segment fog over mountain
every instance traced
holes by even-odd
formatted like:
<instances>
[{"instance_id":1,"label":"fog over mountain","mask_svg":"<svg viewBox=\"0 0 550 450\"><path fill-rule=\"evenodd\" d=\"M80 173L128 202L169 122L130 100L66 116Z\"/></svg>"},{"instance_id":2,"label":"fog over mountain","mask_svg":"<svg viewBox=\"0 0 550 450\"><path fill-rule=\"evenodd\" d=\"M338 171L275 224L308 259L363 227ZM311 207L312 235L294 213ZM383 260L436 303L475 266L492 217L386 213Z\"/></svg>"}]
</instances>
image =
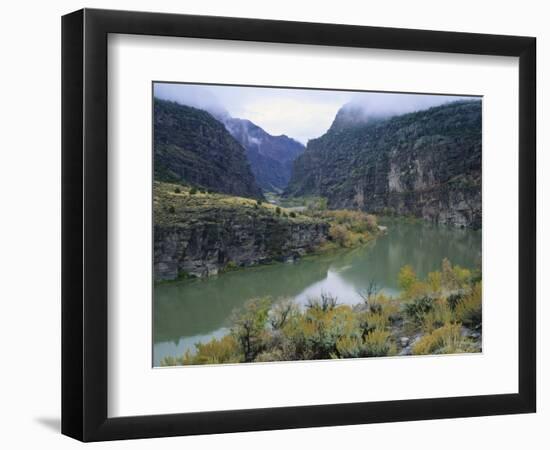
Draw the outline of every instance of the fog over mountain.
<instances>
[{"instance_id":1,"label":"fog over mountain","mask_svg":"<svg viewBox=\"0 0 550 450\"><path fill-rule=\"evenodd\" d=\"M165 99L173 101L180 105L190 106L208 112L216 119L224 125L226 129L245 149L247 159L257 184L266 192L282 192L288 183L291 175L293 160L305 150L303 144L285 135L273 136L249 120L232 117L229 113L212 93L201 86L196 89L186 89L187 85L172 85L172 89L155 89L155 97L161 100Z\"/></svg>"},{"instance_id":2,"label":"fog over mountain","mask_svg":"<svg viewBox=\"0 0 550 450\"><path fill-rule=\"evenodd\" d=\"M390 93L358 93L339 110L331 126L332 130L342 129L348 126L360 125L374 119L382 119L400 115L424 110L451 102L471 99L472 97L433 95Z\"/></svg>"},{"instance_id":3,"label":"fog over mountain","mask_svg":"<svg viewBox=\"0 0 550 450\"><path fill-rule=\"evenodd\" d=\"M199 85L192 85L169 83L155 83L154 88L154 96L159 99L173 101L183 105L190 106L208 111L218 119L229 115L228 111L224 108L219 100L208 87Z\"/></svg>"},{"instance_id":4,"label":"fog over mountain","mask_svg":"<svg viewBox=\"0 0 550 450\"><path fill-rule=\"evenodd\" d=\"M449 102L469 98L456 96L373 92L361 92L303 89L271 88L239 86L168 83L155 83L154 88L155 97L207 110L220 120L228 116L249 120L273 136L285 135L306 144L308 140L322 136L332 125L338 112L342 115L353 116L355 120L365 120L392 116L421 110Z\"/></svg>"}]
</instances>

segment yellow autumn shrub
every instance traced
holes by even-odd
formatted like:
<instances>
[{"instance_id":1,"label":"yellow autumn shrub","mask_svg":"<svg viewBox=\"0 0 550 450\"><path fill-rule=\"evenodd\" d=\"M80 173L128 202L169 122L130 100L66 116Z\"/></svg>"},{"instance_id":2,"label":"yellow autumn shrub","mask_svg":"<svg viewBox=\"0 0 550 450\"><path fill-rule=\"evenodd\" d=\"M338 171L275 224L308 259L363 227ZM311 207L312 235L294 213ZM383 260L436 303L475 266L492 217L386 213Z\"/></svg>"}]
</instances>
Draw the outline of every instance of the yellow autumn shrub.
<instances>
[{"instance_id":1,"label":"yellow autumn shrub","mask_svg":"<svg viewBox=\"0 0 550 450\"><path fill-rule=\"evenodd\" d=\"M455 313L456 319L465 325L471 328L476 328L481 327L482 319L482 286L481 282L477 282L474 286L469 294L462 299L457 305L455 309Z\"/></svg>"},{"instance_id":2,"label":"yellow autumn shrub","mask_svg":"<svg viewBox=\"0 0 550 450\"><path fill-rule=\"evenodd\" d=\"M239 346L233 335L227 335L219 340L215 338L208 342L196 344L196 353L192 354L189 350L185 353L182 359L182 364L186 365L191 364L211 364L234 363L241 362L240 351Z\"/></svg>"},{"instance_id":3,"label":"yellow autumn shrub","mask_svg":"<svg viewBox=\"0 0 550 450\"><path fill-rule=\"evenodd\" d=\"M461 334L461 325L457 323L448 323L443 326L434 330L430 333L425 335L413 345L412 352L415 355L439 354L446 353L461 353L466 351L468 344Z\"/></svg>"},{"instance_id":4,"label":"yellow autumn shrub","mask_svg":"<svg viewBox=\"0 0 550 450\"><path fill-rule=\"evenodd\" d=\"M367 334L367 335L364 339L364 344L366 356L387 356L394 353L395 349L390 340L391 332L380 329L375 329Z\"/></svg>"}]
</instances>

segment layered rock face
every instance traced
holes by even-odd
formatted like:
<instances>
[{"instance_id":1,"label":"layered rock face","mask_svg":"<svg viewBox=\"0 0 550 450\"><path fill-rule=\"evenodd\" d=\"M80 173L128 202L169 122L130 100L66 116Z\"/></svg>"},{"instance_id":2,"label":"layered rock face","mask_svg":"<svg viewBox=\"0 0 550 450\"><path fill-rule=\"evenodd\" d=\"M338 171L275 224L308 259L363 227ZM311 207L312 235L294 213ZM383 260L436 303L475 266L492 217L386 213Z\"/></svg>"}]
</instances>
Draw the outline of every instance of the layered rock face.
<instances>
[{"instance_id":1,"label":"layered rock face","mask_svg":"<svg viewBox=\"0 0 550 450\"><path fill-rule=\"evenodd\" d=\"M364 124L333 127L323 136L309 142L305 152L294 163L294 171L285 195L293 196L316 195L327 197L329 208L339 209L343 208L358 209L383 214L414 215L436 223L477 228L481 227L481 101L462 101L388 119L376 119Z\"/></svg>"},{"instance_id":2,"label":"layered rock face","mask_svg":"<svg viewBox=\"0 0 550 450\"><path fill-rule=\"evenodd\" d=\"M328 230L327 224L295 223L283 223L274 219L262 218L258 220L240 222L233 220L223 223L209 222L197 227L171 227L155 226L154 241L155 280L173 280L184 274L199 277L214 275L226 268L245 267L269 262L294 260L311 251L325 240Z\"/></svg>"},{"instance_id":3,"label":"layered rock face","mask_svg":"<svg viewBox=\"0 0 550 450\"><path fill-rule=\"evenodd\" d=\"M275 261L283 261L294 260L311 251L324 242L328 234L328 224L316 219L305 217L286 217L277 212L276 208L270 205L257 205L253 200L224 196L217 194L200 194L190 195L188 190L174 194L174 186L156 182L154 200L155 221L154 234L154 272L156 281L173 280L179 277L191 276L202 277L216 274L220 271Z\"/></svg>"},{"instance_id":4,"label":"layered rock face","mask_svg":"<svg viewBox=\"0 0 550 450\"><path fill-rule=\"evenodd\" d=\"M154 162L155 180L183 183L227 194L258 198L262 198L261 190L256 183L247 160L245 150L231 135L222 124L206 111L155 98L154 103Z\"/></svg>"}]
</instances>

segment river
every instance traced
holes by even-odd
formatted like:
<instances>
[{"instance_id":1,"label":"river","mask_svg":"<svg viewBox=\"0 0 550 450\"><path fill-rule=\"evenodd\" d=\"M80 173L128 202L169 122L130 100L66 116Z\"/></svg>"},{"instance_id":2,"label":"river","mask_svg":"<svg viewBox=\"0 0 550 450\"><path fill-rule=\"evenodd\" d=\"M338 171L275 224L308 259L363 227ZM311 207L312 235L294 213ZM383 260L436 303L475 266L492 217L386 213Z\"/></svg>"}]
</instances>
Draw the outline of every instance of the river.
<instances>
[{"instance_id":1,"label":"river","mask_svg":"<svg viewBox=\"0 0 550 450\"><path fill-rule=\"evenodd\" d=\"M454 264L470 268L477 267L481 258L481 230L459 229L432 225L422 222L408 223L400 222L388 223L388 233L365 247L304 258L298 262L254 267L227 273L213 278L188 280L157 285L154 290L154 337L153 362L156 367L165 356L180 356L188 349L194 350L194 343L207 341L214 337L220 337L228 332L228 321L233 309L241 306L247 299L268 296L274 299L285 297L293 298L302 305L310 298L325 292L337 296L339 302L352 304L362 301L357 292L364 291L372 281L383 291L391 295L398 293L397 276L401 267L406 264L412 265L419 277L424 277L429 272L440 268L442 259L446 257Z\"/></svg>"}]
</instances>

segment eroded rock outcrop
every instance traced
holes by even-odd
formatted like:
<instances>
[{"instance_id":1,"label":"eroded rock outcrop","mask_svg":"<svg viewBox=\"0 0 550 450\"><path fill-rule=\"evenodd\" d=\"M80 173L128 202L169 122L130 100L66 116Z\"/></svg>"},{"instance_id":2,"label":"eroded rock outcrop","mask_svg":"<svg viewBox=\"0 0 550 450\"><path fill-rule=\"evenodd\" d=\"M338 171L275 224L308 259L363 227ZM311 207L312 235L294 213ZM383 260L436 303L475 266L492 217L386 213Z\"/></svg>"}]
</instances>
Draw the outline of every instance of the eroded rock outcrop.
<instances>
[{"instance_id":1,"label":"eroded rock outcrop","mask_svg":"<svg viewBox=\"0 0 550 450\"><path fill-rule=\"evenodd\" d=\"M192 195L184 188L178 193L174 193L172 185L157 182L155 186L154 271L156 281L167 280L190 276L199 277L214 275L221 271L276 261L284 261L293 260L312 251L327 239L329 225L322 221L304 216L290 217L273 206L265 204L260 205L251 199L229 197L218 194L207 194L199 193Z\"/></svg>"}]
</instances>

